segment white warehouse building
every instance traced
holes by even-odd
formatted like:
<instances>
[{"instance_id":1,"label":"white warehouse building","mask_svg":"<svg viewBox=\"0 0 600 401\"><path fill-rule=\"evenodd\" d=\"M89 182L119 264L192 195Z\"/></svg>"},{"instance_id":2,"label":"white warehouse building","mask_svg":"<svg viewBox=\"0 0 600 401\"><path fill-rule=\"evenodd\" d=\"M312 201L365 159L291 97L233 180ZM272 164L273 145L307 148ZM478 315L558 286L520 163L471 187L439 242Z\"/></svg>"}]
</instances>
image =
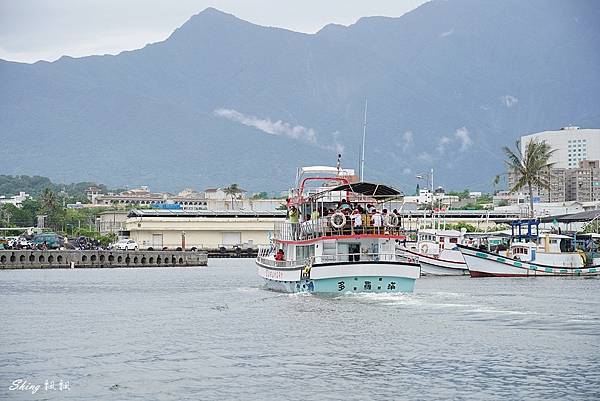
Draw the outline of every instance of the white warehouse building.
<instances>
[{"instance_id":1,"label":"white warehouse building","mask_svg":"<svg viewBox=\"0 0 600 401\"><path fill-rule=\"evenodd\" d=\"M554 168L574 169L579 167L579 162L583 160L600 160L600 129L584 129L574 126L570 126L552 131L545 131L528 135L522 136L520 143L522 154L527 143L534 139L540 141L544 141L552 147L556 151L550 161L555 163Z\"/></svg>"}]
</instances>

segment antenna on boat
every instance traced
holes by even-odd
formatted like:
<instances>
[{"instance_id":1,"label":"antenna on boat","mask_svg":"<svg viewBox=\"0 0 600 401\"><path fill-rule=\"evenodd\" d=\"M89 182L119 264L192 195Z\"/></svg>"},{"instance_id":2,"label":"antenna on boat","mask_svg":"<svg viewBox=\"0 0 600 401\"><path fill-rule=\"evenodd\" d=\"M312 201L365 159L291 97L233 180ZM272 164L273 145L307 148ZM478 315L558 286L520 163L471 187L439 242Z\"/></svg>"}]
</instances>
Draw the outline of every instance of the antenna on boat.
<instances>
[{"instance_id":1,"label":"antenna on boat","mask_svg":"<svg viewBox=\"0 0 600 401\"><path fill-rule=\"evenodd\" d=\"M359 173L360 171L360 181L362 182L364 178L364 167L365 145L366 132L367 124L367 111L368 103L367 98L365 98L364 117L363 131L362 142L360 158Z\"/></svg>"},{"instance_id":2,"label":"antenna on boat","mask_svg":"<svg viewBox=\"0 0 600 401\"><path fill-rule=\"evenodd\" d=\"M341 165L341 159L342 155L340 154L338 154L336 167L337 169L337 173L338 177L340 175Z\"/></svg>"}]
</instances>

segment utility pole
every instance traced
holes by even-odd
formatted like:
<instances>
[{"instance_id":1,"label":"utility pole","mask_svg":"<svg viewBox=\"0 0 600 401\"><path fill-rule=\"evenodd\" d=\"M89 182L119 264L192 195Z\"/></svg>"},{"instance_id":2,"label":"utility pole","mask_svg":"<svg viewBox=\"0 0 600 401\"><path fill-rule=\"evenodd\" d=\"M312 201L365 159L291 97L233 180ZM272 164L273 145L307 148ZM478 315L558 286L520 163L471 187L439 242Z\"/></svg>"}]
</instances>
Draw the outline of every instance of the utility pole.
<instances>
[{"instance_id":1,"label":"utility pole","mask_svg":"<svg viewBox=\"0 0 600 401\"><path fill-rule=\"evenodd\" d=\"M433 195L434 191L434 170L435 169L431 168L431 173L430 171L431 177L431 192Z\"/></svg>"}]
</instances>

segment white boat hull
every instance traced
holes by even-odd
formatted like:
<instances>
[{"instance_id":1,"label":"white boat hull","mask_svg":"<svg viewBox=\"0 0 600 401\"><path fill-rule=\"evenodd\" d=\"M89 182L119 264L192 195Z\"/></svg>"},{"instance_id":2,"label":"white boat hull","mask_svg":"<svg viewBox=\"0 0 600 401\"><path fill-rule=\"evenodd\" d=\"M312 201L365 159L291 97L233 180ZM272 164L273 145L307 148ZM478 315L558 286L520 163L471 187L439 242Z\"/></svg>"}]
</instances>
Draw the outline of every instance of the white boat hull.
<instances>
[{"instance_id":1,"label":"white boat hull","mask_svg":"<svg viewBox=\"0 0 600 401\"><path fill-rule=\"evenodd\" d=\"M419 258L419 262L421 266L421 274L425 275L444 276L455 276L468 275L469 273L466 263L450 263L446 261L426 258Z\"/></svg>"},{"instance_id":2,"label":"white boat hull","mask_svg":"<svg viewBox=\"0 0 600 401\"><path fill-rule=\"evenodd\" d=\"M452 260L443 258L443 257L436 258L432 256L418 253L408 250L402 250L406 258L418 260L421 267L421 275L448 276L457 276L469 274L468 268L462 256L459 251L444 251L443 256L452 254L453 257ZM453 255L455 252L458 255Z\"/></svg>"},{"instance_id":3,"label":"white boat hull","mask_svg":"<svg viewBox=\"0 0 600 401\"><path fill-rule=\"evenodd\" d=\"M526 277L549 276L591 276L600 275L600 266L581 267L559 266L555 266L516 260L492 253L464 246L458 246L461 252L469 269L471 277Z\"/></svg>"},{"instance_id":4,"label":"white boat hull","mask_svg":"<svg viewBox=\"0 0 600 401\"><path fill-rule=\"evenodd\" d=\"M345 263L341 262L321 264L308 267L303 266L279 267L264 263L257 259L258 273L265 281L265 286L276 291L293 292L336 293L359 292L375 293L384 292L413 292L415 280L420 276L418 264L401 262L351 262Z\"/></svg>"}]
</instances>

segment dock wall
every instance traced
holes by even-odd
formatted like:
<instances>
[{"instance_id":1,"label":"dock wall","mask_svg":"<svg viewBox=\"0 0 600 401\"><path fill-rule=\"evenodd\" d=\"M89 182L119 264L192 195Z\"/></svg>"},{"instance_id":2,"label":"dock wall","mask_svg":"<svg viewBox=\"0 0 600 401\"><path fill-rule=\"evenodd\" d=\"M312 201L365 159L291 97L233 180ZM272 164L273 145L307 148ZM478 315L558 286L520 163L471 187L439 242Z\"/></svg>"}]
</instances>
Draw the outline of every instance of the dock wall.
<instances>
[{"instance_id":1,"label":"dock wall","mask_svg":"<svg viewBox=\"0 0 600 401\"><path fill-rule=\"evenodd\" d=\"M143 251L75 250L0 250L0 269L24 269L47 268L97 268L152 267L199 266L207 266L207 254L203 252L181 251Z\"/></svg>"}]
</instances>

